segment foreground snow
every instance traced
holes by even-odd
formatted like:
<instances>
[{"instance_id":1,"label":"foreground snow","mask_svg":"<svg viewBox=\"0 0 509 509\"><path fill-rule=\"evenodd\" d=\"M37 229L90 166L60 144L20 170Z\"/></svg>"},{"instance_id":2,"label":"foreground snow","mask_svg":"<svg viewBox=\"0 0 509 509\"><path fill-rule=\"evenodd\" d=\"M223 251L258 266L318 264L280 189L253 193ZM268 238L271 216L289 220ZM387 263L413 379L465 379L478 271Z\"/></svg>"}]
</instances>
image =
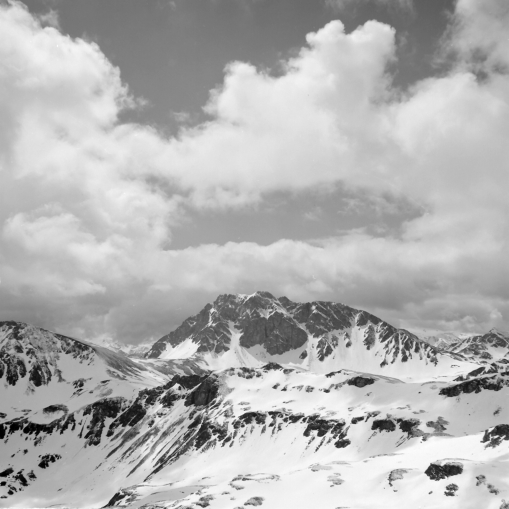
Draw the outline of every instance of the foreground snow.
<instances>
[{"instance_id":1,"label":"foreground snow","mask_svg":"<svg viewBox=\"0 0 509 509\"><path fill-rule=\"evenodd\" d=\"M406 383L396 379L344 371L328 376L270 366L260 369L231 369L207 376L182 376L162 388L149 389L137 403L121 405L115 410L113 397L100 400L110 406L96 444L86 434L99 414L85 407L74 413L72 423L66 427L66 416L45 427L30 427L28 420L20 430L15 421L3 425L2 457L14 473L6 478L12 487L14 474L22 471L28 486L17 485L18 490L5 500L4 507L54 506L60 504L81 507L103 507L110 499L114 506L139 507L150 503L162 507L239 507L253 497L262 497L264 508L355 507L500 507L504 498L509 499L507 435L489 437L489 431L509 418L507 406L509 375L494 375L502 388L449 396L440 392L457 383ZM430 479L425 473L432 462L461 463L462 473L438 480ZM58 458L46 468L39 467L41 459L49 454ZM444 494L450 484L457 486L452 497ZM36 479L28 479L31 471Z\"/></svg>"},{"instance_id":2,"label":"foreground snow","mask_svg":"<svg viewBox=\"0 0 509 509\"><path fill-rule=\"evenodd\" d=\"M201 318L189 320L202 328L156 347L157 356L132 360L124 354L14 322L0 323L0 507L131 507L188 509L211 508L366 508L507 508L504 501L509 501L509 365L503 335L467 338L457 352L443 353L365 313L324 304L309 307L304 321L302 309L290 302L282 311L271 296L255 294L228 301L227 321L211 306ZM247 344L242 335L251 325L241 316L247 308L255 324L254 337L266 326L272 331L267 343ZM338 309L346 314L342 330L339 325Z\"/></svg>"}]
</instances>

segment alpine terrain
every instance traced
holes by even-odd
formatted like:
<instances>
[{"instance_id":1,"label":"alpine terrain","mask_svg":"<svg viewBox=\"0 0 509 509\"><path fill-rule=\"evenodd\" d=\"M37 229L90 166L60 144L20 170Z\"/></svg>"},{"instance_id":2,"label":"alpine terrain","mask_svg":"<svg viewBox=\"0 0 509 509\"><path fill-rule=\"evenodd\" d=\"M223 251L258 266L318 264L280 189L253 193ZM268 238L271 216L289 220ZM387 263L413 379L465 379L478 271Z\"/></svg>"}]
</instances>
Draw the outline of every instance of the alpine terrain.
<instances>
[{"instance_id":1,"label":"alpine terrain","mask_svg":"<svg viewBox=\"0 0 509 509\"><path fill-rule=\"evenodd\" d=\"M18 322L0 322L0 507L111 507L197 509L202 508L325 509L426 508L509 509L509 335L496 330L474 336L449 333L417 334L396 328L372 314L333 302L297 303L262 291L251 295L222 295L152 345L129 349L121 344L78 340Z\"/></svg>"}]
</instances>

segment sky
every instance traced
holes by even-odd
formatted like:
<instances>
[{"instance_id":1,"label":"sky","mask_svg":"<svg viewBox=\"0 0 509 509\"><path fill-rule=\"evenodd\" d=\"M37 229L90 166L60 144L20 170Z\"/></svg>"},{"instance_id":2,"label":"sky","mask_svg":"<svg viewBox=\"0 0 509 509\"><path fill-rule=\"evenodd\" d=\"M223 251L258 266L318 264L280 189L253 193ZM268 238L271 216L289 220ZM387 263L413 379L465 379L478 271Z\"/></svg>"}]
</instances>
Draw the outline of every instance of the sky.
<instances>
[{"instance_id":1,"label":"sky","mask_svg":"<svg viewBox=\"0 0 509 509\"><path fill-rule=\"evenodd\" d=\"M0 320L19 320L84 339L111 338L128 343L158 339L221 294L266 291L298 301L331 300L368 310L398 327L481 333L493 327L509 331L509 200L509 5L506 0L102 0L0 1Z\"/></svg>"}]
</instances>

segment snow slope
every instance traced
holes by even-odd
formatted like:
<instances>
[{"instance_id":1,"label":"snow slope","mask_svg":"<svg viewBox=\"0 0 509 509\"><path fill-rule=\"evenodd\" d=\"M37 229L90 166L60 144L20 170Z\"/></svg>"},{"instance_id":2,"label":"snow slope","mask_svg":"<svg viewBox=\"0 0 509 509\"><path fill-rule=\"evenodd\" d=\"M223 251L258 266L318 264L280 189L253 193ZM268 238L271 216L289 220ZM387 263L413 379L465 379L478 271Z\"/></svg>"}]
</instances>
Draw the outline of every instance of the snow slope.
<instances>
[{"instance_id":1,"label":"snow slope","mask_svg":"<svg viewBox=\"0 0 509 509\"><path fill-rule=\"evenodd\" d=\"M509 455L509 365L503 334L492 332L474 339L455 352L442 353L407 331L397 329L370 314L339 304L323 302L300 304L262 292L247 296L222 296L156 344L145 359L131 359L123 354L12 321L0 325L0 507L131 507L188 509L211 508L358 508L502 508L509 499L508 459Z\"/></svg>"},{"instance_id":2,"label":"snow slope","mask_svg":"<svg viewBox=\"0 0 509 509\"><path fill-rule=\"evenodd\" d=\"M188 319L178 328L156 342L146 357L167 359L188 358L210 369L221 369L234 366L261 366L269 361L296 366L318 373L325 373L340 369L364 370L370 372L419 380L451 374L458 374L475 367L476 359L452 352L442 352L406 330L398 329L371 314L338 303L328 302L295 303L284 297L278 299L267 292L258 292L251 295L221 295L213 304L209 304L198 314Z\"/></svg>"},{"instance_id":3,"label":"snow slope","mask_svg":"<svg viewBox=\"0 0 509 509\"><path fill-rule=\"evenodd\" d=\"M478 393L459 383L411 383L392 378L345 371L324 375L269 364L263 368L232 368L206 376L180 375L164 386L143 391L134 403L117 407L111 397L100 405L75 412L69 426L64 418L53 424L53 429L21 427L14 422L3 423L3 455L13 472L8 480L21 471L28 485L8 498L8 508L62 504L84 507L99 507L110 501L111 506L138 507L150 502L159 507L202 507L206 501L212 508L241 506L252 497L262 497L264 508L349 507L500 507L503 497L509 498L507 467L509 428L509 413L506 403L509 392L509 373L472 377L469 381L489 380ZM40 466L40 459L49 454L61 456L44 470ZM84 434L90 424L104 420L101 433ZM434 480L428 469L436 462L439 476L442 468L445 478ZM451 497L444 494L451 483L458 487ZM456 474L446 463L459 464ZM34 433L39 441L26 445ZM487 480L477 486L479 475ZM29 481L30 471L38 478Z\"/></svg>"}]
</instances>

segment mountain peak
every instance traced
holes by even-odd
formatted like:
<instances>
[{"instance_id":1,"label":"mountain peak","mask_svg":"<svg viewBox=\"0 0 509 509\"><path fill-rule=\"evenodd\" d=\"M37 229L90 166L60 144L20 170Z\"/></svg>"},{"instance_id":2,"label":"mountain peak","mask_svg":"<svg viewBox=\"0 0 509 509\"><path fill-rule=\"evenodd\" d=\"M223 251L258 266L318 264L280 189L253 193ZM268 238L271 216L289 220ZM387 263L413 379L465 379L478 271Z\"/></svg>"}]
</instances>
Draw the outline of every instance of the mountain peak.
<instances>
[{"instance_id":1,"label":"mountain peak","mask_svg":"<svg viewBox=\"0 0 509 509\"><path fill-rule=\"evenodd\" d=\"M403 363L404 370L419 373L421 369L430 370L440 361L447 363L458 362L450 356L441 353L411 333L394 327L368 312L355 309L340 303L323 301L301 303L292 301L286 297L277 298L268 291L258 291L248 295L223 294L211 304L207 304L198 314L187 319L179 327L156 342L146 356L150 358L174 359L189 358L210 369L235 366L255 367L271 362L295 366L311 371L324 372L344 368L363 371L378 372L399 371L395 368Z\"/></svg>"},{"instance_id":2,"label":"mountain peak","mask_svg":"<svg viewBox=\"0 0 509 509\"><path fill-rule=\"evenodd\" d=\"M507 331L500 331L500 330L496 328L492 328L491 330L490 328L489 334L493 334L504 338L509 338L509 332Z\"/></svg>"}]
</instances>

